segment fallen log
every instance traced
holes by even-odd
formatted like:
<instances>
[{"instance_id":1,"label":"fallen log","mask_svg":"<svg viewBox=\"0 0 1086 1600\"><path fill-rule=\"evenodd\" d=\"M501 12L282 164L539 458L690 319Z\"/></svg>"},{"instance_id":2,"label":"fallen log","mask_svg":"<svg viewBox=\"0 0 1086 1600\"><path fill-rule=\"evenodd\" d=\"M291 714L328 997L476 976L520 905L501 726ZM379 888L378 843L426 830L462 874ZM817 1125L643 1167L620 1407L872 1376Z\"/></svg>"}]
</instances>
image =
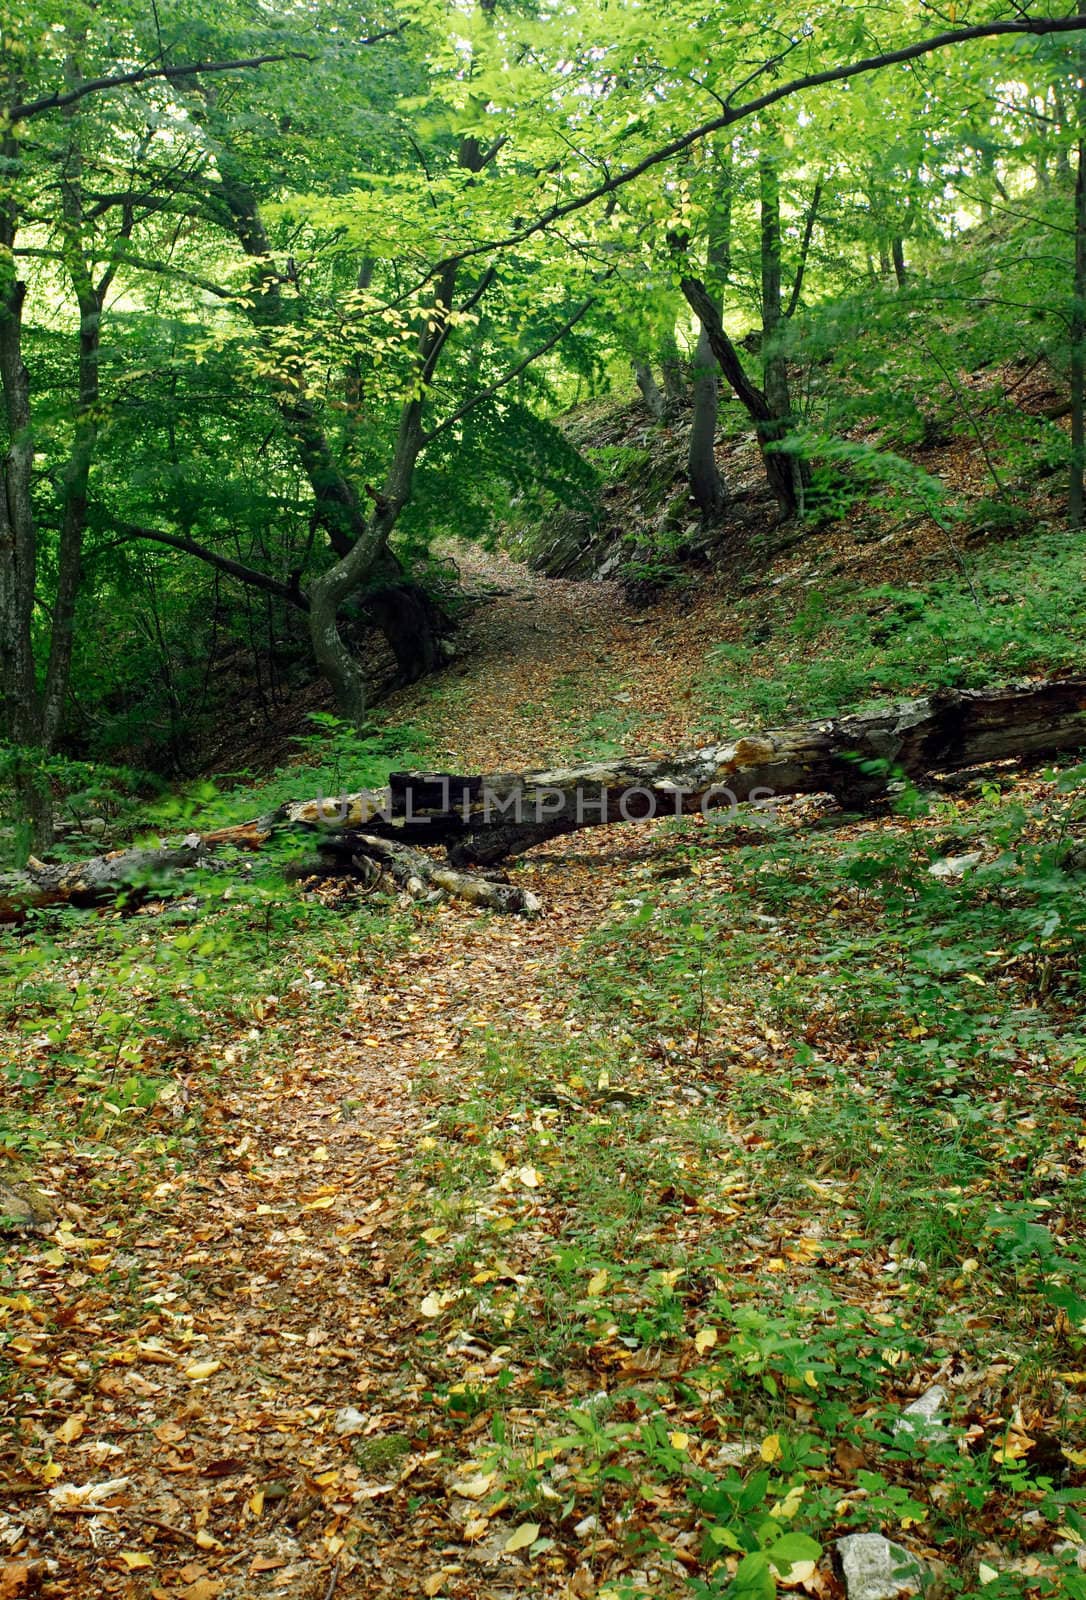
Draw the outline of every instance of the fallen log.
<instances>
[{"instance_id":1,"label":"fallen log","mask_svg":"<svg viewBox=\"0 0 1086 1600\"><path fill-rule=\"evenodd\" d=\"M413 773L391 773L388 814L403 836L445 847L455 865L492 864L556 837L592 826L755 805L770 806L779 798L804 793L831 793L844 807L866 807L896 778L921 779L1001 760L1050 756L1086 747L1086 677L1077 677L974 691L946 691L879 710L759 733L678 755L659 758L626 758L564 770L459 778Z\"/></svg>"},{"instance_id":2,"label":"fallen log","mask_svg":"<svg viewBox=\"0 0 1086 1600\"><path fill-rule=\"evenodd\" d=\"M179 846L129 849L82 861L47 864L31 858L25 871L0 873L0 922L21 921L29 911L62 903L86 908L128 890L146 892L163 886L178 873L212 865L200 834L188 835Z\"/></svg>"},{"instance_id":3,"label":"fallen log","mask_svg":"<svg viewBox=\"0 0 1086 1600\"><path fill-rule=\"evenodd\" d=\"M1055 756L1086 748L1086 676L969 691L949 690L882 709L758 733L664 757L625 757L570 769L475 775L392 773L388 789L287 803L261 818L187 838L175 849L118 852L86 862L55 867L33 862L26 872L0 875L0 920L19 920L31 906L109 898L124 887L208 862L207 853L221 845L258 850L273 834L293 829L317 835L326 870L352 873L368 882L381 870L411 893L437 891L501 912L538 909L534 895L463 868L491 866L558 836L595 826L753 805L766 806L793 794L829 793L845 806L867 806L896 778L924 779L1004 760ZM439 846L447 853L442 865L419 848Z\"/></svg>"}]
</instances>

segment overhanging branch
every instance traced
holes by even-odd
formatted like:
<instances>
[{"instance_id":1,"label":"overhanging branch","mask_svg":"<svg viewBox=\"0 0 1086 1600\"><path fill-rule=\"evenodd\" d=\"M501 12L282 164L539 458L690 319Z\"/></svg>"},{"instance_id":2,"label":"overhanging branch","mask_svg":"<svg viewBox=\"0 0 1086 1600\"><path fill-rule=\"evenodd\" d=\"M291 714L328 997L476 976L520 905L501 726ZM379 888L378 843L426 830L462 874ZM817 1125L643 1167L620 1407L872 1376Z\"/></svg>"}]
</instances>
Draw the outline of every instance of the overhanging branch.
<instances>
[{"instance_id":1,"label":"overhanging branch","mask_svg":"<svg viewBox=\"0 0 1086 1600\"><path fill-rule=\"evenodd\" d=\"M585 209L710 136L805 90L826 86L917 59L955 45L990 37L1037 36L1086 31L1086 13L1063 17L1018 18L949 29L913 44L791 79L738 106L728 105L721 114L662 146L622 172L608 175L604 181L582 194L552 206L507 236L470 246L442 261L426 275L430 278L449 264L512 248L568 216Z\"/></svg>"},{"instance_id":2,"label":"overhanging branch","mask_svg":"<svg viewBox=\"0 0 1086 1600\"><path fill-rule=\"evenodd\" d=\"M559 343L583 317L594 303L594 299L589 299L579 309L572 318L543 344L531 352L501 377L472 397L431 430L424 434L423 445L428 446L441 434L460 420L477 405L491 397Z\"/></svg>"},{"instance_id":3,"label":"overhanging branch","mask_svg":"<svg viewBox=\"0 0 1086 1600\"><path fill-rule=\"evenodd\" d=\"M9 124L26 121L47 111L66 108L91 95L150 81L175 81L201 75L241 70L253 70L265 65L291 60L314 61L317 57L300 51L291 51L223 61L144 67L127 72L88 80L67 91L60 91L6 108L5 119Z\"/></svg>"}]
</instances>

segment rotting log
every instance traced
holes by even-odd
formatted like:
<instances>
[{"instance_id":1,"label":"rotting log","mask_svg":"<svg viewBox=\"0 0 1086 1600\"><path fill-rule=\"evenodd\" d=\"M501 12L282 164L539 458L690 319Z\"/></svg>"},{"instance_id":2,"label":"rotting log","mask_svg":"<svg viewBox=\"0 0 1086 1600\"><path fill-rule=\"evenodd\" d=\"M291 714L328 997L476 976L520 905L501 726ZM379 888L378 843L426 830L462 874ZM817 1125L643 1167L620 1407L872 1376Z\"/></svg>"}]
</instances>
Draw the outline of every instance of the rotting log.
<instances>
[{"instance_id":1,"label":"rotting log","mask_svg":"<svg viewBox=\"0 0 1086 1600\"><path fill-rule=\"evenodd\" d=\"M871 804L895 778L924 779L1005 760L1050 757L1086 748L1086 677L1080 676L970 691L947 691L873 711L753 734L676 755L623 758L569 769L475 775L392 773L386 790L286 803L262 818L189 837L175 849L118 852L83 863L49 866L33 862L26 872L0 875L0 920L19 920L30 907L66 902L86 904L115 895L127 885L156 882L179 870L207 864L208 852L223 845L258 850L273 834L292 829L316 835L322 861L312 871L346 873L370 882L381 870L409 894L445 894L500 911L534 911L539 903L528 891L463 868L487 868L553 838L594 826L773 802L794 794L829 793L849 807ZM439 864L420 847L443 848L448 860Z\"/></svg>"},{"instance_id":2,"label":"rotting log","mask_svg":"<svg viewBox=\"0 0 1086 1600\"><path fill-rule=\"evenodd\" d=\"M621 759L565 770L447 779L442 775L392 773L389 794L392 826L418 843L443 844L456 865L493 864L558 836L596 825L735 807L742 804L771 805L777 798L806 793L832 793L843 806L867 806L896 778L920 779L1003 760L1052 756L1086 747L1086 678L1076 677L972 691L950 690L883 709L758 733L675 756Z\"/></svg>"},{"instance_id":3,"label":"rotting log","mask_svg":"<svg viewBox=\"0 0 1086 1600\"><path fill-rule=\"evenodd\" d=\"M0 922L21 921L30 910L61 904L87 908L129 890L144 894L164 885L178 873L198 868L214 868L201 835L191 834L174 847L137 848L115 852L83 861L47 864L32 858L24 871L0 873Z\"/></svg>"}]
</instances>

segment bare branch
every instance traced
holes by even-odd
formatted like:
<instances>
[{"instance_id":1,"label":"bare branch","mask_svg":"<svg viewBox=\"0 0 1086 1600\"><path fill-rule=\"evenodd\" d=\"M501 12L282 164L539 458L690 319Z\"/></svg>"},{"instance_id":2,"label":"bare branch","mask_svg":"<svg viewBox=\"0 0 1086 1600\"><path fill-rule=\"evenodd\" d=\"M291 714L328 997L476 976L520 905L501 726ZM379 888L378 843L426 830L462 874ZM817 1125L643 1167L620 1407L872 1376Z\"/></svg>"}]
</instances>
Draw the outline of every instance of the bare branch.
<instances>
[{"instance_id":1,"label":"bare branch","mask_svg":"<svg viewBox=\"0 0 1086 1600\"><path fill-rule=\"evenodd\" d=\"M267 592L303 611L309 611L309 600L296 583L284 583L261 570L249 567L187 537L131 523L118 523L118 527L121 537L97 548L104 551L132 542L142 541L158 543L190 555L247 585Z\"/></svg>"}]
</instances>

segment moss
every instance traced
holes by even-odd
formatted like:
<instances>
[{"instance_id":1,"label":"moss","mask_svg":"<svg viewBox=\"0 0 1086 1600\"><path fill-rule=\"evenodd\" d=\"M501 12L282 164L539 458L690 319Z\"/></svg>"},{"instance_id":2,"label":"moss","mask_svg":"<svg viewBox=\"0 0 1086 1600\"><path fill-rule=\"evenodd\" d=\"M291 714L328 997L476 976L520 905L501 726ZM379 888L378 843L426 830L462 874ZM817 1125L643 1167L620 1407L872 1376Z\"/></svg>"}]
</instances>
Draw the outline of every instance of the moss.
<instances>
[{"instance_id":1,"label":"moss","mask_svg":"<svg viewBox=\"0 0 1086 1600\"><path fill-rule=\"evenodd\" d=\"M358 1466L364 1471L377 1472L384 1471L394 1466L406 1455L410 1453L411 1443L407 1435L399 1434L388 1434L363 1440L356 1446L355 1457Z\"/></svg>"}]
</instances>

